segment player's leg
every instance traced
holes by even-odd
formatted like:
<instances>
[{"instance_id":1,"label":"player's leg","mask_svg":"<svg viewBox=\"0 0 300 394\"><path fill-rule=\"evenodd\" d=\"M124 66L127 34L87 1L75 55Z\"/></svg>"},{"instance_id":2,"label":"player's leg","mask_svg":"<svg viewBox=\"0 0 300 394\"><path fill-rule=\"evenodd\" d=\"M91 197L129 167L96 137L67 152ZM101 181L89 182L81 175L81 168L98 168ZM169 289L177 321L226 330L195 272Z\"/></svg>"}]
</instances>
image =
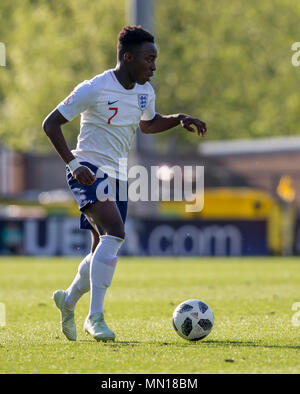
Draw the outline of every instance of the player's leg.
<instances>
[{"instance_id":1,"label":"player's leg","mask_svg":"<svg viewBox=\"0 0 300 394\"><path fill-rule=\"evenodd\" d=\"M103 317L103 312L98 312L103 310L103 305L105 293L111 282L116 265L117 259L117 253L123 241L124 235L124 223L126 218L127 206L127 200L124 204L124 207L118 211L119 204L108 200L99 202L99 188L101 183L108 177L104 173L102 177L99 176L91 186L83 186L74 178L67 167L67 180L69 188L78 204L80 210L88 220L94 229L99 234L100 242L95 248L90 265L91 303L93 312L97 312L92 315L90 310L88 318L89 332L97 339L112 339L114 335L105 324ZM98 168L87 162L82 162L81 164L88 166L92 172L96 174L98 172ZM97 333L94 328L94 323L103 330L99 338L93 335ZM116 180L111 180L113 186ZM94 321L95 316L99 324ZM104 235L101 236L103 227ZM90 315L93 319L89 319ZM87 326L85 322L85 330Z\"/></svg>"},{"instance_id":2,"label":"player's leg","mask_svg":"<svg viewBox=\"0 0 300 394\"><path fill-rule=\"evenodd\" d=\"M91 224L98 232L100 237L100 241L94 252L91 260L90 273L91 295L90 310L84 326L85 330L91 334L97 340L113 340L115 337L114 333L109 329L104 321L103 308L104 300L107 290L111 284L118 260L117 255L125 237L124 226L118 207L114 201L97 201L87 207L83 212ZM102 230L105 235L100 235Z\"/></svg>"},{"instance_id":3,"label":"player's leg","mask_svg":"<svg viewBox=\"0 0 300 394\"><path fill-rule=\"evenodd\" d=\"M72 309L74 309L76 305L79 300L84 294L90 290L90 279L89 275L90 269L90 264L92 255L96 248L99 243L99 234L93 229L91 229L91 251L81 262L78 267L78 271L73 281L66 291L65 290L66 295L64 300L67 305Z\"/></svg>"},{"instance_id":4,"label":"player's leg","mask_svg":"<svg viewBox=\"0 0 300 394\"><path fill-rule=\"evenodd\" d=\"M93 254L100 241L100 236L98 232L93 229L91 229L91 254ZM102 231L101 234L102 235L103 235Z\"/></svg>"},{"instance_id":5,"label":"player's leg","mask_svg":"<svg viewBox=\"0 0 300 394\"><path fill-rule=\"evenodd\" d=\"M90 263L92 255L99 242L99 234L93 229L91 229L91 252L79 263L78 271L71 285L65 290L58 290L54 292L53 297L54 300L61 313L61 330L69 340L76 340L76 327L74 315L74 310L77 303L84 294L90 290Z\"/></svg>"}]
</instances>

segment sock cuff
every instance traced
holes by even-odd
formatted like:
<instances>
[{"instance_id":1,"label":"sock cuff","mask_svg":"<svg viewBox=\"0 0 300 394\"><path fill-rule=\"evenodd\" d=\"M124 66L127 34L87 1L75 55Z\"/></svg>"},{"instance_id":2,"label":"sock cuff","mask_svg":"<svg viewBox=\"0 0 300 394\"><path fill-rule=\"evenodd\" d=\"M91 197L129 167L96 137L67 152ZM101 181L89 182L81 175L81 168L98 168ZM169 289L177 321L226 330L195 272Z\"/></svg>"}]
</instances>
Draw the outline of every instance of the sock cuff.
<instances>
[{"instance_id":1,"label":"sock cuff","mask_svg":"<svg viewBox=\"0 0 300 394\"><path fill-rule=\"evenodd\" d=\"M107 256L113 257L117 256L118 252L122 245L124 241L122 238L117 237L109 235L102 235L104 236L100 236L100 240L99 244L94 252L92 262L95 258L98 260L100 260Z\"/></svg>"},{"instance_id":2,"label":"sock cuff","mask_svg":"<svg viewBox=\"0 0 300 394\"><path fill-rule=\"evenodd\" d=\"M110 239L113 240L117 241L121 243L125 242L124 241L124 239L114 236L110 235L102 235L99 237L101 241L110 240Z\"/></svg>"}]
</instances>

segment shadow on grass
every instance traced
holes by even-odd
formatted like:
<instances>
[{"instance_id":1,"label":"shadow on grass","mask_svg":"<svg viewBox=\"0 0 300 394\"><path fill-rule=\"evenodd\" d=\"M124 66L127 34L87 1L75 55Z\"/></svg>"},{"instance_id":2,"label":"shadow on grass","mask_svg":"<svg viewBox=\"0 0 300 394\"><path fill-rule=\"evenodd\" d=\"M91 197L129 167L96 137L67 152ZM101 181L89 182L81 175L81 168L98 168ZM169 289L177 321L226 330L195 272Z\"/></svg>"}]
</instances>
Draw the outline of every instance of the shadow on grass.
<instances>
[{"instance_id":1,"label":"shadow on grass","mask_svg":"<svg viewBox=\"0 0 300 394\"><path fill-rule=\"evenodd\" d=\"M250 347L259 348L282 349L291 349L298 350L300 349L300 345L271 345L257 342L245 341L237 341L215 340L205 340L207 341L189 342L190 341L182 342L169 342L139 341L117 341L97 342L112 348L114 348L143 346L147 345L166 346L181 347L200 346L209 348L216 347ZM76 341L83 343L95 343L95 340L91 339L83 340Z\"/></svg>"},{"instance_id":2,"label":"shadow on grass","mask_svg":"<svg viewBox=\"0 0 300 394\"><path fill-rule=\"evenodd\" d=\"M97 343L112 347L116 347L135 346L139 345L139 346L147 344L151 344L147 342L127 341L97 341L93 339L84 339L82 340L78 340L75 342L82 343Z\"/></svg>"},{"instance_id":3,"label":"shadow on grass","mask_svg":"<svg viewBox=\"0 0 300 394\"><path fill-rule=\"evenodd\" d=\"M225 346L232 347L254 347L263 348L284 349L293 349L298 350L300 349L300 345L275 345L277 344L271 345L257 342L245 341L236 341L208 340L203 342L203 344L205 344L211 347Z\"/></svg>"}]
</instances>

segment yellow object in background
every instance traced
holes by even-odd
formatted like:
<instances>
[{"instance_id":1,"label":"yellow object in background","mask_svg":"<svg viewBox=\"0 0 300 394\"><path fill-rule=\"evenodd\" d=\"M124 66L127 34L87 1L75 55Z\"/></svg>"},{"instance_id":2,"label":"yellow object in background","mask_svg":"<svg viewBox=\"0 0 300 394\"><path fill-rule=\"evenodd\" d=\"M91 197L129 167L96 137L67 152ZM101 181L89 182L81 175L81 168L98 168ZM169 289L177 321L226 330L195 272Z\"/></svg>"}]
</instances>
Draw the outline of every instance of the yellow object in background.
<instances>
[{"instance_id":1,"label":"yellow object in background","mask_svg":"<svg viewBox=\"0 0 300 394\"><path fill-rule=\"evenodd\" d=\"M282 176L280 180L276 191L277 191L278 196L283 200L287 202L291 202L295 200L295 196L296 194L295 190L293 186L293 182L291 177L289 176Z\"/></svg>"},{"instance_id":2,"label":"yellow object in background","mask_svg":"<svg viewBox=\"0 0 300 394\"><path fill-rule=\"evenodd\" d=\"M189 220L242 220L240 221L262 220L266 222L267 230L266 243L271 253L275 255L288 255L292 254L295 235L296 211L294 206L291 202L295 197L295 192L292 187L291 180L287 177L283 177L280 182L277 191L281 198L280 200L263 191L250 188L215 188L205 189L204 196L204 208L201 212L187 213L185 210L186 201L178 202L159 202L159 213L161 217L175 218L180 219Z\"/></svg>"},{"instance_id":3,"label":"yellow object in background","mask_svg":"<svg viewBox=\"0 0 300 394\"><path fill-rule=\"evenodd\" d=\"M204 209L198 212L188 213L185 210L186 201L174 202L175 201L165 202L159 202L159 215L164 216L189 219L193 218L212 219L245 219L252 220L265 219L269 216L276 201L274 198L267 193L260 190L249 188L210 188L204 190Z\"/></svg>"}]
</instances>

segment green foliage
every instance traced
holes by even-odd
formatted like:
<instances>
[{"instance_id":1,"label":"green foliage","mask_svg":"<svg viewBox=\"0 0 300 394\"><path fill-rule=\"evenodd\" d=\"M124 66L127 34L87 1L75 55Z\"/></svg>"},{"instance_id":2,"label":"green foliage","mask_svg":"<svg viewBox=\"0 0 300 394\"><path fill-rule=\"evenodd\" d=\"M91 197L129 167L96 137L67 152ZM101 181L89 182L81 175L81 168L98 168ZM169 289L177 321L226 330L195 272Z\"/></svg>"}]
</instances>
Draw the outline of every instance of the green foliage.
<instances>
[{"instance_id":1,"label":"green foliage","mask_svg":"<svg viewBox=\"0 0 300 394\"><path fill-rule=\"evenodd\" d=\"M181 111L193 114L207 122L208 130L207 139L227 139L300 134L300 97L298 83L300 76L300 68L293 67L291 63L291 44L300 40L298 28L300 12L300 4L297 0L281 1L283 0L267 1L255 0L248 2L219 0L215 1L174 0L157 2L157 34L160 51L159 67L157 77L158 106L165 113ZM180 137L191 141L196 141L193 134L180 132Z\"/></svg>"},{"instance_id":2,"label":"green foliage","mask_svg":"<svg viewBox=\"0 0 300 394\"><path fill-rule=\"evenodd\" d=\"M0 77L3 99L0 111L1 122L0 127L0 138L15 148L27 150L38 149L49 149L50 145L41 127L44 117L82 81L102 72L116 63L116 56L117 34L125 23L125 1L109 2L105 0L99 0L92 2L88 0L60 2L56 1L40 0L33 1L25 0L21 2L7 2L6 6L11 9L7 23L13 28L0 30L4 38L0 40L6 43L7 51L7 67L0 70ZM65 135L70 143L74 144L79 130L79 119L64 127Z\"/></svg>"},{"instance_id":3,"label":"green foliage","mask_svg":"<svg viewBox=\"0 0 300 394\"><path fill-rule=\"evenodd\" d=\"M185 112L199 117L208 123L207 139L223 139L300 134L300 97L298 87L300 67L293 67L291 62L293 42L300 41L299 32L300 2L296 0L253 1L249 2L219 0L215 1L193 0L165 0L155 2L155 34L159 50L158 68L155 82L158 112L167 113ZM80 82L91 77L116 64L116 36L126 21L126 0L111 1L103 0L92 2L88 0L74 1L25 0L17 2L0 0L0 40L7 45L7 67L0 68L0 140L15 148L27 150L40 149L50 149L50 145L41 128L42 119ZM195 135L178 129L178 131L163 133L159 136L168 146L171 136L182 145L195 146ZM78 119L64 128L68 140L73 146L78 133L79 123Z\"/></svg>"}]
</instances>

